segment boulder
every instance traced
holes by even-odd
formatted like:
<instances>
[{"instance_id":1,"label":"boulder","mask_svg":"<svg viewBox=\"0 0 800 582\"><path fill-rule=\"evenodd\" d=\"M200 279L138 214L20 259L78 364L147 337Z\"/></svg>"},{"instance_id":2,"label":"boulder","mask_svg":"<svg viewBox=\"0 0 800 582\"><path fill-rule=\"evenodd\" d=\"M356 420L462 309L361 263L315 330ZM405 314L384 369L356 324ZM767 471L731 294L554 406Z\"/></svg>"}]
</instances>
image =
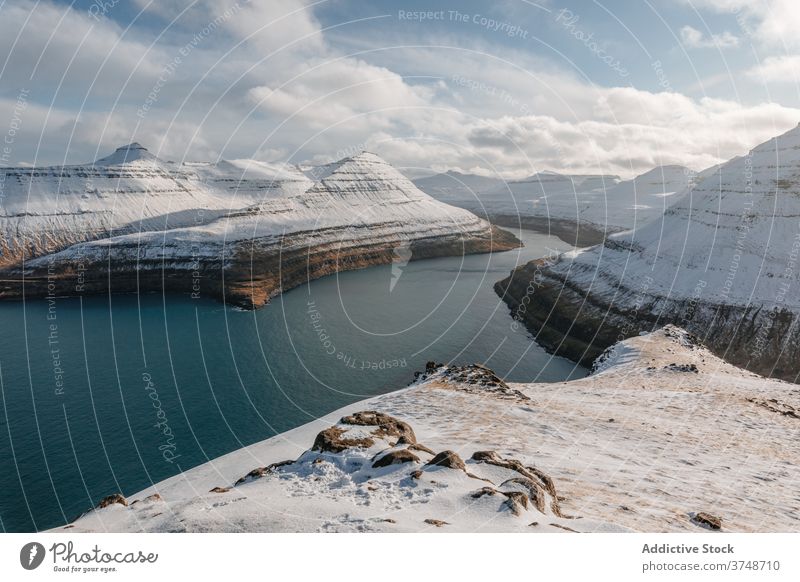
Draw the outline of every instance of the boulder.
<instances>
[{"instance_id":1,"label":"boulder","mask_svg":"<svg viewBox=\"0 0 800 582\"><path fill-rule=\"evenodd\" d=\"M119 504L127 507L128 503L126 499L121 493L116 493L111 495L107 496L100 500L100 501L96 507L99 509L105 508L115 504Z\"/></svg>"},{"instance_id":2,"label":"boulder","mask_svg":"<svg viewBox=\"0 0 800 582\"><path fill-rule=\"evenodd\" d=\"M696 524L712 530L721 530L722 526L722 519L706 512L698 512L692 517L692 521Z\"/></svg>"},{"instance_id":3,"label":"boulder","mask_svg":"<svg viewBox=\"0 0 800 582\"><path fill-rule=\"evenodd\" d=\"M454 469L458 469L466 472L466 467L464 462L457 453L449 450L446 450L439 453L424 466L427 467L439 466Z\"/></svg>"},{"instance_id":4,"label":"boulder","mask_svg":"<svg viewBox=\"0 0 800 582\"><path fill-rule=\"evenodd\" d=\"M421 460L407 449L400 449L402 450L391 451L378 458L372 465L373 468L377 468L411 462L418 462Z\"/></svg>"}]
</instances>

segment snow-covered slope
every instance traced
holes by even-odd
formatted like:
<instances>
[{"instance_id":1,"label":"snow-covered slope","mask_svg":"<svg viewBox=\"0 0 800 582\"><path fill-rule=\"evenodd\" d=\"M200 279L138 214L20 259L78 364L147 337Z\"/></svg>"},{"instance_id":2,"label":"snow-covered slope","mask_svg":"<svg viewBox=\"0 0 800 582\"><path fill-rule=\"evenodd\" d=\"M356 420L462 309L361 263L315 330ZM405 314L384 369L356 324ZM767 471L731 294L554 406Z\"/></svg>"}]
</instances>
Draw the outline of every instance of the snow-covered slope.
<instances>
[{"instance_id":1,"label":"snow-covered slope","mask_svg":"<svg viewBox=\"0 0 800 582\"><path fill-rule=\"evenodd\" d=\"M800 532L800 503L796 491L800 441L792 437L800 420L800 397L781 381L770 381L730 366L702 348L685 332L671 326L646 336L629 339L607 351L592 376L560 384L506 384L483 366L430 366L412 387L351 405L290 432L229 454L129 496L112 495L75 522L53 531L323 531L433 531L582 532L605 531L703 531L702 513L720 518L722 531L763 532Z\"/></svg>"},{"instance_id":2,"label":"snow-covered slope","mask_svg":"<svg viewBox=\"0 0 800 582\"><path fill-rule=\"evenodd\" d=\"M694 176L693 172L681 166L659 166L631 180L621 181L617 176L565 175L551 173L539 174L525 181L509 182L507 187L485 193L482 199L486 205L496 209L496 214L512 214L517 212L521 215L565 220L588 225L601 232L613 232L630 229L637 224L642 224L660 216L673 201L675 195L685 192L691 184Z\"/></svg>"},{"instance_id":3,"label":"snow-covered slope","mask_svg":"<svg viewBox=\"0 0 800 582\"><path fill-rule=\"evenodd\" d=\"M794 380L800 372L800 326L796 325L800 310L798 258L800 254L800 126L719 167L666 210L662 219L650 222L633 231L610 236L603 245L562 256L556 265L528 264L496 287L517 312L526 294L529 302L519 315L536 330L541 341L561 353L589 362L604 348L619 339L667 322L679 323L702 337L708 344L731 361L764 374ZM534 271L538 273L534 293L526 289Z\"/></svg>"},{"instance_id":4,"label":"snow-covered slope","mask_svg":"<svg viewBox=\"0 0 800 582\"><path fill-rule=\"evenodd\" d=\"M455 171L448 172L420 178L413 180L415 186L438 200L462 207L479 206L481 197L486 192L500 188L507 182L499 177L490 177L463 173Z\"/></svg>"},{"instance_id":5,"label":"snow-covered slope","mask_svg":"<svg viewBox=\"0 0 800 582\"><path fill-rule=\"evenodd\" d=\"M5 168L7 190L2 210L0 297L19 297L22 293L22 278L28 295L89 293L107 290L110 282L112 291L155 290L165 289L227 297L231 302L249 307L262 305L280 290L332 272L393 261L398 245L409 249L413 258L508 249L519 245L515 238L466 211L433 200L377 155L364 153L338 161L316 172L317 181L312 181L295 167L266 164L250 160L176 165L159 159L134 143L91 165L36 169Z\"/></svg>"},{"instance_id":6,"label":"snow-covered slope","mask_svg":"<svg viewBox=\"0 0 800 582\"><path fill-rule=\"evenodd\" d=\"M19 266L24 258L28 260L61 250L77 243L134 232L159 231L207 223L230 211L255 204L267 198L287 196L304 191L312 184L299 171L289 166L271 167L249 160L244 161L178 165L160 160L137 143L118 148L114 153L89 165L36 168L0 168L4 176L4 197L0 206L0 268Z\"/></svg>"},{"instance_id":7,"label":"snow-covered slope","mask_svg":"<svg viewBox=\"0 0 800 582\"><path fill-rule=\"evenodd\" d=\"M617 175L569 175L543 171L524 180L505 181L451 173L415 180L416 186L438 199L469 210L500 225L525 227L551 231L572 243L580 239L578 246L602 242L606 234L627 230L659 218L667 208L688 191L699 175L683 166L672 165L657 167L630 180L621 181Z\"/></svg>"}]
</instances>

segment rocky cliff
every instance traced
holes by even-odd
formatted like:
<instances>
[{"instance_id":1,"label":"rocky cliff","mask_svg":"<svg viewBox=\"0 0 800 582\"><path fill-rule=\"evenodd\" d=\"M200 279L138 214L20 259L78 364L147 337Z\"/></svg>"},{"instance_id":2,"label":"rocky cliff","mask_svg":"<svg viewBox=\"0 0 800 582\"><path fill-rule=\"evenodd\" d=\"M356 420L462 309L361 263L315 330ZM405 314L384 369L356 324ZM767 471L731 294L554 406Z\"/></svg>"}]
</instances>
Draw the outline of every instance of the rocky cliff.
<instances>
[{"instance_id":1,"label":"rocky cliff","mask_svg":"<svg viewBox=\"0 0 800 582\"><path fill-rule=\"evenodd\" d=\"M260 307L276 294L306 281L335 272L391 262L399 257L418 258L511 249L519 245L517 239L469 213L431 199L376 154L363 153L317 169L310 178L295 167L244 160L213 163L175 164L161 160L136 143L90 165L47 168L5 168L4 173L5 196L0 211L0 298L116 292L173 291L220 298L247 308Z\"/></svg>"},{"instance_id":2,"label":"rocky cliff","mask_svg":"<svg viewBox=\"0 0 800 582\"><path fill-rule=\"evenodd\" d=\"M668 323L676 323L695 333L718 354L736 364L765 375L796 381L800 348L798 261L800 250L800 128L796 128L723 165L665 211L664 216L632 231L612 235L600 246L565 254L552 263L540 259L521 267L495 286L517 317L535 332L539 341L557 353L588 364L614 342Z\"/></svg>"}]
</instances>

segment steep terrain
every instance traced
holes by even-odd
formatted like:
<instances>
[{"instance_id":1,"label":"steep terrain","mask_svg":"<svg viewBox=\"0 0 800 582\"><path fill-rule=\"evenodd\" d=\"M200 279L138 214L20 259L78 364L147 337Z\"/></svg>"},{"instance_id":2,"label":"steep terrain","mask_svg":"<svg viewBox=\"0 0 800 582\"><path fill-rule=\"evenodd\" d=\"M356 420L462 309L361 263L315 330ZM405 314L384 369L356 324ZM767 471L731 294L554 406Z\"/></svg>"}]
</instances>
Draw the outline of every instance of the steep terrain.
<instances>
[{"instance_id":1,"label":"steep terrain","mask_svg":"<svg viewBox=\"0 0 800 582\"><path fill-rule=\"evenodd\" d=\"M106 292L175 291L218 297L244 307L258 307L282 290L333 272L394 261L399 247L412 258L513 249L519 241L466 211L432 200L381 158L365 152L320 169L314 182L295 167L247 160L178 165L158 159L136 143L90 165L49 168L6 168L1 222L0 298Z\"/></svg>"},{"instance_id":2,"label":"steep terrain","mask_svg":"<svg viewBox=\"0 0 800 582\"><path fill-rule=\"evenodd\" d=\"M438 199L472 211L498 225L529 228L558 236L564 240L579 247L602 243L607 234L629 229L657 218L694 183L697 174L687 168L673 165L657 167L630 180L621 181L617 175L568 175L551 172L543 172L522 180L506 182L473 176L450 173L415 180L416 186Z\"/></svg>"},{"instance_id":3,"label":"steep terrain","mask_svg":"<svg viewBox=\"0 0 800 582\"><path fill-rule=\"evenodd\" d=\"M719 167L668 208L662 217L633 231L610 236L602 245L561 256L553 265L538 260L521 267L495 286L517 316L535 331L540 342L561 354L589 364L603 349L619 340L672 321L694 332L718 354L736 364L763 374L796 381L800 348L798 260L800 253L800 126Z\"/></svg>"},{"instance_id":4,"label":"steep terrain","mask_svg":"<svg viewBox=\"0 0 800 582\"><path fill-rule=\"evenodd\" d=\"M558 384L507 384L483 366L445 366L432 363L411 387L357 403L294 430L224 456L127 497L109 490L96 508L57 531L268 531L386 531L504 531L509 532L692 531L787 532L800 532L800 500L797 496L799 442L793 436L800 422L800 392L780 381L768 380L736 368L714 356L683 330L670 326L651 334L623 341L607 351L590 377Z\"/></svg>"}]
</instances>

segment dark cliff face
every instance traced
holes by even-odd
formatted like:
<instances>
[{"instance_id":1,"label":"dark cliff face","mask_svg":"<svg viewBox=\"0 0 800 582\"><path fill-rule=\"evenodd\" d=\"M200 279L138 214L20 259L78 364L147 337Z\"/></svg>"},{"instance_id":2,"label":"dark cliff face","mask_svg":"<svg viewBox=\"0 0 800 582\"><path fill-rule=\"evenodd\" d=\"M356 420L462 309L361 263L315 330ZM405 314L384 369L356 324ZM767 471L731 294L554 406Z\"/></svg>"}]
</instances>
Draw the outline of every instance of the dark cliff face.
<instances>
[{"instance_id":1,"label":"dark cliff face","mask_svg":"<svg viewBox=\"0 0 800 582\"><path fill-rule=\"evenodd\" d=\"M519 267L507 278L495 283L495 290L511 309L512 316L532 332L540 344L550 351L588 366L608 347L624 339L660 328L667 324L675 324L694 334L715 354L735 365L761 375L797 382L799 373L800 327L794 324L794 314L788 310L766 311L759 305L738 306L716 302L700 302L693 299L672 299L642 290L620 286L612 296L588 291L552 269L546 259L540 259Z\"/></svg>"},{"instance_id":2,"label":"dark cliff face","mask_svg":"<svg viewBox=\"0 0 800 582\"><path fill-rule=\"evenodd\" d=\"M0 299L16 299L42 297L84 296L103 293L128 293L171 292L187 294L194 298L211 297L242 308L255 309L263 306L280 293L315 279L339 272L392 263L396 258L397 243L388 241L377 233L373 237L365 236L358 240L315 244L308 237L309 233L297 233L266 245L259 238L219 248L217 254L205 252L202 258L183 260L137 256L137 249L118 246L109 248L104 254L76 260L39 261L36 267L0 273ZM505 251L519 247L521 242L512 234L492 226L483 232L432 236L410 242L411 260L444 256Z\"/></svg>"},{"instance_id":3,"label":"dark cliff face","mask_svg":"<svg viewBox=\"0 0 800 582\"><path fill-rule=\"evenodd\" d=\"M768 376L797 381L800 370L800 297L797 293L800 269L800 181L800 126L753 148L749 153L719 166L663 212L661 217L629 231L609 235L602 244L561 257L551 265L533 263L523 267L496 287L521 321L529 325L552 350L587 363L611 343L671 322L696 334L712 351L735 365Z\"/></svg>"},{"instance_id":4,"label":"dark cliff face","mask_svg":"<svg viewBox=\"0 0 800 582\"><path fill-rule=\"evenodd\" d=\"M315 169L314 181L294 167L247 160L178 166L155 157L138 144L130 144L91 165L4 171L13 178L0 221L0 299L86 295L94 293L177 292L218 298L246 308L259 308L280 292L324 275L396 261L398 248L409 259L508 250L521 244L515 237L468 212L430 199L380 156L364 152Z\"/></svg>"}]
</instances>

